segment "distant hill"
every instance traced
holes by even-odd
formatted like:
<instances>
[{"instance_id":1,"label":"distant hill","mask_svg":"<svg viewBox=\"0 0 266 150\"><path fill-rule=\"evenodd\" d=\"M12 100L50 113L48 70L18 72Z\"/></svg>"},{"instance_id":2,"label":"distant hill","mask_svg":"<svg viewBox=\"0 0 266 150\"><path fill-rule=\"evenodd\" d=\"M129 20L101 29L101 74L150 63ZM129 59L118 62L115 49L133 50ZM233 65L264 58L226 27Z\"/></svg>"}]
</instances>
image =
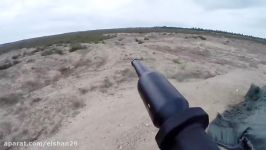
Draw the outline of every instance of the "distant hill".
<instances>
[{"instance_id":1,"label":"distant hill","mask_svg":"<svg viewBox=\"0 0 266 150\"><path fill-rule=\"evenodd\" d=\"M161 32L174 32L178 33L197 34L208 34L216 36L220 36L229 38L233 38L249 40L261 43L266 44L266 39L240 34L225 32L223 31L209 30L198 28L187 28L173 27L169 27L163 26L165 27L158 27L136 28L127 28L109 29L95 30L75 32L61 34L41 37L28 39L0 45L0 54L2 54L11 50L19 49L24 48L37 47L42 46L46 46L59 43L82 43L80 42L88 43L92 42L96 43L105 39L111 38L111 36L107 36L103 34L118 33L138 33Z\"/></svg>"}]
</instances>

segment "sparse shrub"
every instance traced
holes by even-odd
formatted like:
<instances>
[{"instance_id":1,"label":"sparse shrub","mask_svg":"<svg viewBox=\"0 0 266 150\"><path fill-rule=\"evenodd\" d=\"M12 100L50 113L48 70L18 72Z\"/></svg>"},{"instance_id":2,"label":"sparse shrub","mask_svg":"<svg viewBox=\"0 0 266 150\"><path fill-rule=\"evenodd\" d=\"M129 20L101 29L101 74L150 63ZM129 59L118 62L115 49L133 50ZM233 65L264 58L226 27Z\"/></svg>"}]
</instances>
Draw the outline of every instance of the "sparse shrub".
<instances>
[{"instance_id":1,"label":"sparse shrub","mask_svg":"<svg viewBox=\"0 0 266 150\"><path fill-rule=\"evenodd\" d=\"M74 99L70 102L72 103L72 107L74 110L84 107L86 105L82 100L78 99Z\"/></svg>"},{"instance_id":2,"label":"sparse shrub","mask_svg":"<svg viewBox=\"0 0 266 150\"><path fill-rule=\"evenodd\" d=\"M258 68L258 62L251 62L250 61L249 66L254 68Z\"/></svg>"},{"instance_id":3,"label":"sparse shrub","mask_svg":"<svg viewBox=\"0 0 266 150\"><path fill-rule=\"evenodd\" d=\"M144 40L149 40L149 38L147 37L145 37Z\"/></svg>"},{"instance_id":4,"label":"sparse shrub","mask_svg":"<svg viewBox=\"0 0 266 150\"><path fill-rule=\"evenodd\" d=\"M67 76L71 73L71 68L69 67L62 67L58 69L59 73L60 71L62 75Z\"/></svg>"},{"instance_id":5,"label":"sparse shrub","mask_svg":"<svg viewBox=\"0 0 266 150\"><path fill-rule=\"evenodd\" d=\"M98 87L99 86L93 85L87 90L90 91L95 91Z\"/></svg>"},{"instance_id":6,"label":"sparse shrub","mask_svg":"<svg viewBox=\"0 0 266 150\"><path fill-rule=\"evenodd\" d=\"M5 62L0 63L0 70L4 70L9 68L19 63L21 61L15 60L12 61L8 60L3 61Z\"/></svg>"},{"instance_id":7,"label":"sparse shrub","mask_svg":"<svg viewBox=\"0 0 266 150\"><path fill-rule=\"evenodd\" d=\"M33 54L37 52L39 52L45 50L45 48L43 47L37 47L36 49L31 52L31 54Z\"/></svg>"},{"instance_id":8,"label":"sparse shrub","mask_svg":"<svg viewBox=\"0 0 266 150\"><path fill-rule=\"evenodd\" d=\"M3 143L3 142L2 140L6 137L12 133L12 131L13 123L10 121L1 120L0 125L0 131L1 143ZM1 146L0 147L1 149L6 150L7 150L7 149Z\"/></svg>"},{"instance_id":9,"label":"sparse shrub","mask_svg":"<svg viewBox=\"0 0 266 150\"><path fill-rule=\"evenodd\" d=\"M42 49L38 47L38 48L35 49L31 51L23 52L22 54L23 58L25 56L29 56L33 55L38 52L44 50Z\"/></svg>"},{"instance_id":10,"label":"sparse shrub","mask_svg":"<svg viewBox=\"0 0 266 150\"><path fill-rule=\"evenodd\" d=\"M17 101L18 103L21 98L22 100L22 94L14 93L13 93L0 97L0 106L11 106L17 103Z\"/></svg>"},{"instance_id":11,"label":"sparse shrub","mask_svg":"<svg viewBox=\"0 0 266 150\"><path fill-rule=\"evenodd\" d=\"M99 91L103 93L107 93L108 89L113 86L113 84L108 78L104 80L102 84L98 87Z\"/></svg>"},{"instance_id":12,"label":"sparse shrub","mask_svg":"<svg viewBox=\"0 0 266 150\"><path fill-rule=\"evenodd\" d=\"M94 64L96 68L100 68L102 66L106 64L106 59L101 57L95 57L95 59L93 63Z\"/></svg>"},{"instance_id":13,"label":"sparse shrub","mask_svg":"<svg viewBox=\"0 0 266 150\"><path fill-rule=\"evenodd\" d=\"M265 60L261 60L260 62L261 64L266 65L266 61Z\"/></svg>"},{"instance_id":14,"label":"sparse shrub","mask_svg":"<svg viewBox=\"0 0 266 150\"><path fill-rule=\"evenodd\" d=\"M36 103L42 100L42 99L38 97L36 98L35 98L31 101L34 103Z\"/></svg>"},{"instance_id":15,"label":"sparse shrub","mask_svg":"<svg viewBox=\"0 0 266 150\"><path fill-rule=\"evenodd\" d=\"M177 64L181 64L180 60L178 59L173 59L172 61Z\"/></svg>"},{"instance_id":16,"label":"sparse shrub","mask_svg":"<svg viewBox=\"0 0 266 150\"><path fill-rule=\"evenodd\" d=\"M171 78L173 78L180 82L188 81L189 80L202 79L206 79L211 78L217 75L215 74L214 74L206 70L189 70L185 71L180 71L174 74L174 76L173 74Z\"/></svg>"},{"instance_id":17,"label":"sparse shrub","mask_svg":"<svg viewBox=\"0 0 266 150\"><path fill-rule=\"evenodd\" d=\"M58 46L64 46L64 44L60 42L59 42L54 45Z\"/></svg>"},{"instance_id":18,"label":"sparse shrub","mask_svg":"<svg viewBox=\"0 0 266 150\"><path fill-rule=\"evenodd\" d=\"M193 51L192 53L203 56L207 57L211 56L211 54L209 50L205 49L201 50Z\"/></svg>"},{"instance_id":19,"label":"sparse shrub","mask_svg":"<svg viewBox=\"0 0 266 150\"><path fill-rule=\"evenodd\" d=\"M85 88L80 88L78 89L79 91L82 95L86 94L89 90Z\"/></svg>"},{"instance_id":20,"label":"sparse shrub","mask_svg":"<svg viewBox=\"0 0 266 150\"><path fill-rule=\"evenodd\" d=\"M186 66L184 63L182 66L181 64L181 69L184 70L185 70Z\"/></svg>"},{"instance_id":21,"label":"sparse shrub","mask_svg":"<svg viewBox=\"0 0 266 150\"><path fill-rule=\"evenodd\" d=\"M39 81L35 80L32 80L24 82L21 88L30 92L31 92L40 88L44 86L46 84L44 84Z\"/></svg>"},{"instance_id":22,"label":"sparse shrub","mask_svg":"<svg viewBox=\"0 0 266 150\"><path fill-rule=\"evenodd\" d=\"M62 50L56 48L53 48L46 50L40 54L43 56L46 56L54 54L64 55L63 54Z\"/></svg>"},{"instance_id":23,"label":"sparse shrub","mask_svg":"<svg viewBox=\"0 0 266 150\"><path fill-rule=\"evenodd\" d=\"M115 72L116 76L114 76L114 80L117 85L118 85L126 81L128 81L133 80L131 79L137 77L134 71L128 68L125 68L125 69L117 71L116 70L116 74Z\"/></svg>"},{"instance_id":24,"label":"sparse shrub","mask_svg":"<svg viewBox=\"0 0 266 150\"><path fill-rule=\"evenodd\" d=\"M43 56L47 56L53 54L52 51L44 51L44 52L40 54Z\"/></svg>"},{"instance_id":25,"label":"sparse shrub","mask_svg":"<svg viewBox=\"0 0 266 150\"><path fill-rule=\"evenodd\" d=\"M135 41L139 44L143 44L144 42L136 38Z\"/></svg>"},{"instance_id":26,"label":"sparse shrub","mask_svg":"<svg viewBox=\"0 0 266 150\"><path fill-rule=\"evenodd\" d=\"M19 55L16 55L12 56L12 59L16 59L20 56Z\"/></svg>"},{"instance_id":27,"label":"sparse shrub","mask_svg":"<svg viewBox=\"0 0 266 150\"><path fill-rule=\"evenodd\" d=\"M200 38L202 40L206 40L206 38L202 36L198 36L198 38Z\"/></svg>"},{"instance_id":28,"label":"sparse shrub","mask_svg":"<svg viewBox=\"0 0 266 150\"><path fill-rule=\"evenodd\" d=\"M81 49L83 49L87 48L79 43L73 43L75 44L71 44L70 47L69 52L73 52Z\"/></svg>"},{"instance_id":29,"label":"sparse shrub","mask_svg":"<svg viewBox=\"0 0 266 150\"><path fill-rule=\"evenodd\" d=\"M62 50L58 50L58 48L55 52L56 54L63 55L64 54Z\"/></svg>"},{"instance_id":30,"label":"sparse shrub","mask_svg":"<svg viewBox=\"0 0 266 150\"><path fill-rule=\"evenodd\" d=\"M132 70L132 69L127 68L125 69L120 71L121 76L123 77L130 78L137 77L135 72L133 71Z\"/></svg>"},{"instance_id":31,"label":"sparse shrub","mask_svg":"<svg viewBox=\"0 0 266 150\"><path fill-rule=\"evenodd\" d=\"M8 73L4 71L0 71L0 79L7 78L8 77Z\"/></svg>"},{"instance_id":32,"label":"sparse shrub","mask_svg":"<svg viewBox=\"0 0 266 150\"><path fill-rule=\"evenodd\" d=\"M105 78L103 82L103 83L102 87L107 88L111 87L113 84L108 78Z\"/></svg>"},{"instance_id":33,"label":"sparse shrub","mask_svg":"<svg viewBox=\"0 0 266 150\"><path fill-rule=\"evenodd\" d=\"M7 61L1 64L0 65L0 70L4 70L10 68L12 66L12 62L11 61Z\"/></svg>"},{"instance_id":34,"label":"sparse shrub","mask_svg":"<svg viewBox=\"0 0 266 150\"><path fill-rule=\"evenodd\" d=\"M222 44L226 45L230 43L230 42L231 41L227 40Z\"/></svg>"},{"instance_id":35,"label":"sparse shrub","mask_svg":"<svg viewBox=\"0 0 266 150\"><path fill-rule=\"evenodd\" d=\"M45 49L43 46L39 46L41 47L38 47L34 50L38 51L41 51Z\"/></svg>"},{"instance_id":36,"label":"sparse shrub","mask_svg":"<svg viewBox=\"0 0 266 150\"><path fill-rule=\"evenodd\" d=\"M90 59L82 59L78 60L74 65L74 69L75 68L86 66L90 66L90 67L95 64L95 61L93 61Z\"/></svg>"},{"instance_id":37,"label":"sparse shrub","mask_svg":"<svg viewBox=\"0 0 266 150\"><path fill-rule=\"evenodd\" d=\"M195 39L199 39L198 38L202 40L207 40L207 38L203 36L202 36L198 35L200 36L195 36L187 37L186 35L185 39L191 38Z\"/></svg>"}]
</instances>

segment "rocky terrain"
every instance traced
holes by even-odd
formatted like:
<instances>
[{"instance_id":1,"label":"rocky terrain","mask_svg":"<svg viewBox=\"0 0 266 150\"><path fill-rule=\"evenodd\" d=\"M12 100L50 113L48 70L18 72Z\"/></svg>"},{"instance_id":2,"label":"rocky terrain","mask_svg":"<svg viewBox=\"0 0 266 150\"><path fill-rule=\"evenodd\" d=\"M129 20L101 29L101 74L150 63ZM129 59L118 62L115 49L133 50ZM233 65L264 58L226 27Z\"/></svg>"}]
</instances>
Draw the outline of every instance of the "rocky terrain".
<instances>
[{"instance_id":1,"label":"rocky terrain","mask_svg":"<svg viewBox=\"0 0 266 150\"><path fill-rule=\"evenodd\" d=\"M79 143L74 149L85 150L111 150L115 149L136 150L158 149L154 137L158 130L153 126L137 91L137 77L130 63L133 58L141 58L146 65L164 74L170 81L187 99L191 106L199 106L204 108L209 114L211 120L216 116L218 112L222 112L229 106L242 100L251 83L263 86L266 82L266 44L256 42L243 39L224 37L206 34L201 34L166 32L152 32L148 33L108 33L109 38L96 42L60 43L43 46L38 46L18 49L6 52L0 55L0 137L1 149L9 149L3 146L4 141L46 141L53 140L66 141L73 140ZM73 149L72 147L44 147L43 149ZM41 149L40 147L21 147L18 149Z\"/></svg>"}]
</instances>

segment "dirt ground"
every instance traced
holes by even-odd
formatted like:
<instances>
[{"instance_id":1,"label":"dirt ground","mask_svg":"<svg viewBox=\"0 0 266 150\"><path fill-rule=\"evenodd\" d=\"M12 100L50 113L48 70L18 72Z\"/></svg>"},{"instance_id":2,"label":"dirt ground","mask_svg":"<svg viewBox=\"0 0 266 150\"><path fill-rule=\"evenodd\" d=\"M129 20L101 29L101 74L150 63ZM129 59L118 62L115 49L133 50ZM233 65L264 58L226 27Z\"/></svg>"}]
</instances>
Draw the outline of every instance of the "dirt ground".
<instances>
[{"instance_id":1,"label":"dirt ground","mask_svg":"<svg viewBox=\"0 0 266 150\"><path fill-rule=\"evenodd\" d=\"M229 106L242 100L252 82L260 86L266 84L266 45L249 41L236 39L203 35L172 33L118 33L115 37L96 44L82 43L84 48L69 52L69 44L58 44L47 47L40 51L36 48L22 49L0 55L0 135L1 149L8 149L2 145L5 141L77 141L78 147L19 147L19 149L48 149L55 150L59 149L98 150L154 150L158 149L154 138L158 130L153 125L150 119L137 90L137 77L130 63L133 58L143 59L143 63L165 75L170 81L187 99L191 106L200 106L209 114L210 120L214 119L218 112L222 112ZM54 49L52 53L44 53L44 51L50 51ZM17 149L15 146L10 149Z\"/></svg>"}]
</instances>

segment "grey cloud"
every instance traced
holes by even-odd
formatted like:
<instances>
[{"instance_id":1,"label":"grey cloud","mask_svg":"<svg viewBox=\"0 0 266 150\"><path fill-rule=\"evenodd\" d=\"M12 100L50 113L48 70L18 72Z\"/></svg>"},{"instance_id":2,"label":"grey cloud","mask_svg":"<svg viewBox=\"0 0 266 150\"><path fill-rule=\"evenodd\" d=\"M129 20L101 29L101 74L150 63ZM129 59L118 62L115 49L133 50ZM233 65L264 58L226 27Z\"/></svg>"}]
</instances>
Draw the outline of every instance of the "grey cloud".
<instances>
[{"instance_id":1,"label":"grey cloud","mask_svg":"<svg viewBox=\"0 0 266 150\"><path fill-rule=\"evenodd\" d=\"M266 1L264 0L215 0L195 0L196 4L197 3L206 9L214 10L219 9L238 9L252 7L264 5L266 5Z\"/></svg>"}]
</instances>

